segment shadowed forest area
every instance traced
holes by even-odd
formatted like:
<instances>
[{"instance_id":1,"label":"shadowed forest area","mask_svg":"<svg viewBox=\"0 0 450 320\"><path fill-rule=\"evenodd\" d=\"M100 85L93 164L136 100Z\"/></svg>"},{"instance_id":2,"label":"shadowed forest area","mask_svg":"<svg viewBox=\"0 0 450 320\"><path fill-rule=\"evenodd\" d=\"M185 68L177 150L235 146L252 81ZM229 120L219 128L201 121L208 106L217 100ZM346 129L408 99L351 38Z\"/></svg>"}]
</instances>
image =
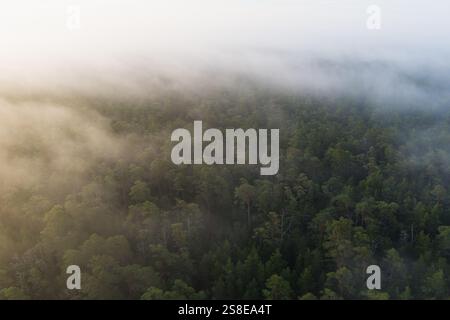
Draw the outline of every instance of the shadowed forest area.
<instances>
[{"instance_id":1,"label":"shadowed forest area","mask_svg":"<svg viewBox=\"0 0 450 320\"><path fill-rule=\"evenodd\" d=\"M2 99L0 193L0 299L407 299L450 299L450 199L448 192L450 185L450 111L444 109L380 107L362 98L341 96L330 98L272 89L251 82L237 83L233 86L206 90L164 90L144 98L109 98L105 96L18 96ZM258 166L238 165L173 165L170 159L171 148L170 133L177 128L191 128L194 120L202 120L206 128L280 128L280 170L276 176L260 176ZM66 268L74 263L82 269L82 289L70 291L66 288ZM366 266L378 264L382 270L382 290L367 290Z\"/></svg>"}]
</instances>

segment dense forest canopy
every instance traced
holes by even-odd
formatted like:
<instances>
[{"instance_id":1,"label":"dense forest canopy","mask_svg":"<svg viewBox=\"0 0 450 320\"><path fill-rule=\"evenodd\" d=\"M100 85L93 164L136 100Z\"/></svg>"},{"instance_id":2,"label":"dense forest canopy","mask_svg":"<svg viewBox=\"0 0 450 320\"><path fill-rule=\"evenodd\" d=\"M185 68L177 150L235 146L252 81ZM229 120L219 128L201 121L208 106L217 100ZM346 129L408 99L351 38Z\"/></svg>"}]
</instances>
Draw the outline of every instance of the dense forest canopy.
<instances>
[{"instance_id":1,"label":"dense forest canopy","mask_svg":"<svg viewBox=\"0 0 450 320\"><path fill-rule=\"evenodd\" d=\"M450 272L450 157L450 111L443 108L412 107L376 103L361 96L347 95L325 96L265 86L259 82L237 78L226 86L195 90L170 86L170 79L160 79L164 89L149 89L149 95L137 98L100 96L27 94L3 97L0 112L0 298L91 299L380 299L449 298ZM276 176L260 176L258 166L242 165L174 165L170 159L171 148L170 133L177 128L191 128L194 120L202 120L205 126L216 128L280 128L280 169ZM366 290L366 266L378 264L383 271L382 290ZM66 289L66 268L74 263L82 269L82 291Z\"/></svg>"}]
</instances>

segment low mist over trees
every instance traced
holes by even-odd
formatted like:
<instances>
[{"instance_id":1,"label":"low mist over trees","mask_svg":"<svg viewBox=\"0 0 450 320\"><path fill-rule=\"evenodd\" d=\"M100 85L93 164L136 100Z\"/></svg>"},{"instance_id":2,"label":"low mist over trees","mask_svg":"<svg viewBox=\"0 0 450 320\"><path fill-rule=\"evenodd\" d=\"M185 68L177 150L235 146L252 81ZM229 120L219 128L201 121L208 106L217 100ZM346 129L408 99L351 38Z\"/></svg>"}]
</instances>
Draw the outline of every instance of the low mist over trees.
<instances>
[{"instance_id":1,"label":"low mist over trees","mask_svg":"<svg viewBox=\"0 0 450 320\"><path fill-rule=\"evenodd\" d=\"M157 93L152 98L129 100L83 97L16 98L1 102L9 105L0 121L1 168L0 197L0 299L40 298L67 299L376 299L449 298L450 272L450 142L450 112L441 110L375 107L359 98L320 98L257 87L240 85L235 88L197 92L181 90ZM261 177L258 165L175 165L170 161L171 148L170 133L177 128L191 128L193 120L202 120L205 126L215 128L280 128L280 162L278 175ZM366 266L379 264L382 271L381 291L369 291L366 287ZM66 289L66 267L79 264L82 272L82 290Z\"/></svg>"}]
</instances>

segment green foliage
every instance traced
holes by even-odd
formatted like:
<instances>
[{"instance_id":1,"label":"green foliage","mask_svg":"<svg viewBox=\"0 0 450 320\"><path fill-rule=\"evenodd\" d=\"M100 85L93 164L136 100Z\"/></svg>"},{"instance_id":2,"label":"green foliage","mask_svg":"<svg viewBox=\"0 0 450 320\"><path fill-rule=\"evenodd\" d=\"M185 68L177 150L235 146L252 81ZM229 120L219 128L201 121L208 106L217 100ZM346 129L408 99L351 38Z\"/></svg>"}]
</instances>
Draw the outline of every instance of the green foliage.
<instances>
[{"instance_id":1,"label":"green foliage","mask_svg":"<svg viewBox=\"0 0 450 320\"><path fill-rule=\"evenodd\" d=\"M439 116L427 111L401 110L382 112L354 99L321 99L242 86L239 90L219 90L201 94L181 93L175 90L135 104L103 100L93 102L92 107L110 121L112 135L127 142L131 151L112 159L99 161L86 168L86 177L64 176L45 185L37 185L32 188L12 188L0 196L0 299L50 298L93 299L392 299L446 299L450 297L450 218L449 141L450 113L443 110ZM260 176L256 166L175 166L170 161L170 132L176 128L189 126L200 114L207 127L228 128L280 128L280 172L274 177ZM73 263L82 268L82 290L73 293L65 289L66 267ZM371 264L379 264L382 270L382 291L367 291L365 268Z\"/></svg>"},{"instance_id":2,"label":"green foliage","mask_svg":"<svg viewBox=\"0 0 450 320\"><path fill-rule=\"evenodd\" d=\"M266 289L263 290L264 297L269 300L284 300L292 298L292 291L288 281L287 281L278 275L274 274L266 281Z\"/></svg>"},{"instance_id":3,"label":"green foliage","mask_svg":"<svg viewBox=\"0 0 450 320\"><path fill-rule=\"evenodd\" d=\"M195 299L193 300L200 299L205 299L206 297L203 291L197 292L191 287L181 280L175 280L171 290L164 291L156 287L151 287L142 295L141 300L174 300Z\"/></svg>"}]
</instances>

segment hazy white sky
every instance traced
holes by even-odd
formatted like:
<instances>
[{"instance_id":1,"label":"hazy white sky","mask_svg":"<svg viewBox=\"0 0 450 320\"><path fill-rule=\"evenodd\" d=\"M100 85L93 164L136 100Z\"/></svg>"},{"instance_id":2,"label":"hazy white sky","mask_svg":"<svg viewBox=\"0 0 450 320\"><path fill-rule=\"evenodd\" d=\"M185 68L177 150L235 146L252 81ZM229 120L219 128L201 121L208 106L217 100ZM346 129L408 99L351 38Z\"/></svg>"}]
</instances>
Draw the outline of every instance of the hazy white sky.
<instances>
[{"instance_id":1,"label":"hazy white sky","mask_svg":"<svg viewBox=\"0 0 450 320\"><path fill-rule=\"evenodd\" d=\"M435 64L444 63L449 51L450 27L448 16L450 3L446 0L242 0L41 0L0 0L0 80L19 78L32 79L36 74L41 82L43 73L48 77L60 77L62 73L95 70L111 71L125 64L142 63L157 65L162 68L173 63L189 61L194 64L218 64L231 65L240 62L244 65L261 60L267 63L267 59L260 56L268 53L308 54L319 57L335 57L341 55L352 55L365 59L387 58L407 63L428 63L431 59ZM369 31L366 26L368 15L366 11L369 5L378 5L381 10L381 30ZM72 31L67 25L74 13L70 8L80 9L80 28Z\"/></svg>"}]
</instances>

